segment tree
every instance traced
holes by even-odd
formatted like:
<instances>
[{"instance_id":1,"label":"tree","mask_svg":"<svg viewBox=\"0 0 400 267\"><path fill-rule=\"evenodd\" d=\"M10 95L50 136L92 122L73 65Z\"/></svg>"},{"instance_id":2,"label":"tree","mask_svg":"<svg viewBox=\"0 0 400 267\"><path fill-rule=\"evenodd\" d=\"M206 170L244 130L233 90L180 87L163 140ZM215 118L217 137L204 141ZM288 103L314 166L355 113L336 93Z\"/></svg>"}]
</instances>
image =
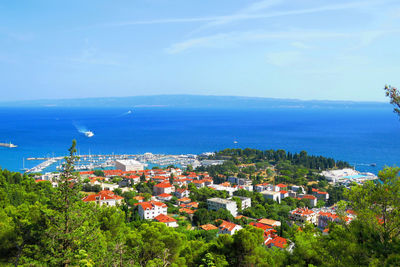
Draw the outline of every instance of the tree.
<instances>
[{"instance_id":1,"label":"tree","mask_svg":"<svg viewBox=\"0 0 400 267\"><path fill-rule=\"evenodd\" d=\"M101 170L95 170L94 173L94 175L102 177L105 177L105 173Z\"/></svg>"},{"instance_id":2,"label":"tree","mask_svg":"<svg viewBox=\"0 0 400 267\"><path fill-rule=\"evenodd\" d=\"M380 256L387 257L394 252L394 248L400 243L400 175L399 177L400 168L392 168L386 167L378 173L379 180L376 182L368 181L362 186L354 186L347 194L349 201L349 205L353 208L357 215L357 220L363 222L367 228L377 235L375 252Z\"/></svg>"},{"instance_id":3,"label":"tree","mask_svg":"<svg viewBox=\"0 0 400 267\"><path fill-rule=\"evenodd\" d=\"M400 116L400 93L397 88L387 85L385 85L384 91L385 89L386 96L390 98L390 102L394 107L394 112L398 115Z\"/></svg>"}]
</instances>

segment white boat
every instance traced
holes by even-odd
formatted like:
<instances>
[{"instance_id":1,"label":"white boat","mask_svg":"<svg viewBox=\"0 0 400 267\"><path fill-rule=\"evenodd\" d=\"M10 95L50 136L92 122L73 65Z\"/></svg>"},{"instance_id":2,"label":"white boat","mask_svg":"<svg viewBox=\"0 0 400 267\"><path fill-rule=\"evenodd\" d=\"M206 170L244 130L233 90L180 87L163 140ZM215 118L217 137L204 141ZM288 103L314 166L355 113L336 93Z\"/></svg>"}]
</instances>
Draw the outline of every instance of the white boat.
<instances>
[{"instance_id":1,"label":"white boat","mask_svg":"<svg viewBox=\"0 0 400 267\"><path fill-rule=\"evenodd\" d=\"M89 137L89 138L94 136L94 133L91 131L87 131L83 133L88 137Z\"/></svg>"}]
</instances>

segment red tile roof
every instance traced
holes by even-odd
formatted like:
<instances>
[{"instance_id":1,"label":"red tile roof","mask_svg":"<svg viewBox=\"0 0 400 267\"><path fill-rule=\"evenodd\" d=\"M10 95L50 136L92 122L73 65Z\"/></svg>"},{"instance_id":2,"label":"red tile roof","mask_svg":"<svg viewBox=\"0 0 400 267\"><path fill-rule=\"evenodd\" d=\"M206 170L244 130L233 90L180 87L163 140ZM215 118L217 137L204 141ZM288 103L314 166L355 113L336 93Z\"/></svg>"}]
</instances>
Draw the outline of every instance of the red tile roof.
<instances>
[{"instance_id":1,"label":"red tile roof","mask_svg":"<svg viewBox=\"0 0 400 267\"><path fill-rule=\"evenodd\" d=\"M169 183L158 183L160 184L156 184L155 187L162 188L166 188L171 187L173 186Z\"/></svg>"},{"instance_id":2,"label":"red tile roof","mask_svg":"<svg viewBox=\"0 0 400 267\"><path fill-rule=\"evenodd\" d=\"M283 194L287 194L289 192L285 190L281 190L280 193Z\"/></svg>"},{"instance_id":3,"label":"red tile roof","mask_svg":"<svg viewBox=\"0 0 400 267\"><path fill-rule=\"evenodd\" d=\"M267 246L271 244L272 245L279 248L285 248L287 244L287 240L286 239L282 237L277 236L271 240L269 240L266 244Z\"/></svg>"},{"instance_id":4,"label":"red tile roof","mask_svg":"<svg viewBox=\"0 0 400 267\"><path fill-rule=\"evenodd\" d=\"M232 231L237 225L234 223L229 222L227 221L223 221L221 225L220 224L219 229L224 230Z\"/></svg>"},{"instance_id":5,"label":"red tile roof","mask_svg":"<svg viewBox=\"0 0 400 267\"><path fill-rule=\"evenodd\" d=\"M172 197L172 195L165 193L163 193L157 196L158 197L165 198Z\"/></svg>"},{"instance_id":6,"label":"red tile roof","mask_svg":"<svg viewBox=\"0 0 400 267\"><path fill-rule=\"evenodd\" d=\"M196 212L193 210L185 208L181 208L180 210L179 208L179 212L190 214L194 214Z\"/></svg>"},{"instance_id":7,"label":"red tile roof","mask_svg":"<svg viewBox=\"0 0 400 267\"><path fill-rule=\"evenodd\" d=\"M143 210L149 209L150 210L154 208L154 206L165 207L163 208L167 207L167 205L161 202L155 201L150 201L146 202L143 202L134 204L137 206L141 206Z\"/></svg>"},{"instance_id":8,"label":"red tile roof","mask_svg":"<svg viewBox=\"0 0 400 267\"><path fill-rule=\"evenodd\" d=\"M277 186L281 188L284 188L288 186L284 184L283 184L278 184Z\"/></svg>"},{"instance_id":9,"label":"red tile roof","mask_svg":"<svg viewBox=\"0 0 400 267\"><path fill-rule=\"evenodd\" d=\"M314 211L310 210L307 208L297 208L296 210L292 211L292 214L297 214L303 216L314 214Z\"/></svg>"},{"instance_id":10,"label":"red tile roof","mask_svg":"<svg viewBox=\"0 0 400 267\"><path fill-rule=\"evenodd\" d=\"M108 190L104 190L102 191L101 191L97 194L93 194L85 197L85 198L81 199L85 202L101 200L112 200L110 199L119 200L124 198L120 196L114 194L114 192Z\"/></svg>"},{"instance_id":11,"label":"red tile roof","mask_svg":"<svg viewBox=\"0 0 400 267\"><path fill-rule=\"evenodd\" d=\"M204 224L206 225L201 225L200 228L202 228L202 229L207 231L211 230L215 230L219 228L211 224Z\"/></svg>"},{"instance_id":12,"label":"red tile roof","mask_svg":"<svg viewBox=\"0 0 400 267\"><path fill-rule=\"evenodd\" d=\"M161 214L157 216L153 219L159 222L165 223L176 222L176 220L169 216L167 215Z\"/></svg>"}]
</instances>

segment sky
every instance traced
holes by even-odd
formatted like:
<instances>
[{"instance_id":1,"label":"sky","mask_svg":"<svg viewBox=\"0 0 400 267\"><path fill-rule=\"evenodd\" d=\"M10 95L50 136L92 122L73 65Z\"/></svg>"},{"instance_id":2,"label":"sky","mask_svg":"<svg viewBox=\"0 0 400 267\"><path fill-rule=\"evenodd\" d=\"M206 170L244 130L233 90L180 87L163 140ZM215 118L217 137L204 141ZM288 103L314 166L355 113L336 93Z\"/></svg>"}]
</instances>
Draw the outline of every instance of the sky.
<instances>
[{"instance_id":1,"label":"sky","mask_svg":"<svg viewBox=\"0 0 400 267\"><path fill-rule=\"evenodd\" d=\"M241 96L327 100L386 101L383 90L385 84L400 86L400 0L264 0L258 1L236 0L123 0L117 1L101 0L35 1L19 0L15 1L0 1L0 79L1 101L95 97L117 97L141 95L172 94L227 95Z\"/></svg>"}]
</instances>

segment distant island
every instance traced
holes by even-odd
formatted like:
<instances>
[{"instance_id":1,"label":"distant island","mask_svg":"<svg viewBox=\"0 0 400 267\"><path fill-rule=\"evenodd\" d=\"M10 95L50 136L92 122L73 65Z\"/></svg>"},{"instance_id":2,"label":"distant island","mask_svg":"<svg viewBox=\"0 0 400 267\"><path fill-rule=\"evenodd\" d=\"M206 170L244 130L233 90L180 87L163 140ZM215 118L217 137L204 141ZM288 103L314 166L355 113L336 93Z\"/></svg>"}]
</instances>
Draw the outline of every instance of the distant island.
<instances>
[{"instance_id":1,"label":"distant island","mask_svg":"<svg viewBox=\"0 0 400 267\"><path fill-rule=\"evenodd\" d=\"M298 109L305 108L371 108L388 109L387 103L381 102L334 101L324 100L309 100L287 99L273 98L253 97L231 96L192 95L150 95L148 96L114 97L96 98L62 99L45 99L41 100L0 102L0 107L64 107L113 108L117 107L126 108L168 107L183 108L225 108L248 109L290 108Z\"/></svg>"}]
</instances>

